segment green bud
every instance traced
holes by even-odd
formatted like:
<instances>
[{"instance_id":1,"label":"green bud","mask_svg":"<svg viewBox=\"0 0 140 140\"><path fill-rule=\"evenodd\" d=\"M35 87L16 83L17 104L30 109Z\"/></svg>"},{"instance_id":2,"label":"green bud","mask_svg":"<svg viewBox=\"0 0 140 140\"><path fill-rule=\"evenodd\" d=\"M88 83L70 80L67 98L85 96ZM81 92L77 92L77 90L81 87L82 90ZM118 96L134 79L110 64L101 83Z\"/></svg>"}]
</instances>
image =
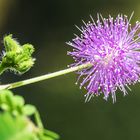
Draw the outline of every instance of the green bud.
<instances>
[{"instance_id":1,"label":"green bud","mask_svg":"<svg viewBox=\"0 0 140 140\"><path fill-rule=\"evenodd\" d=\"M23 47L24 53L25 51L27 55L28 54L30 57L34 51L34 49L33 45L29 44L25 44L21 47Z\"/></svg>"},{"instance_id":2,"label":"green bud","mask_svg":"<svg viewBox=\"0 0 140 140\"><path fill-rule=\"evenodd\" d=\"M2 60L0 64L0 73L2 73L6 70L8 69L15 72L15 73L22 74L28 71L34 64L35 59L33 58L32 57L33 51L34 53L34 49L33 45L26 43L28 44L20 45L14 38L13 40L12 35L7 35L9 36L5 36L3 40L4 40L5 52L2 58Z\"/></svg>"},{"instance_id":3,"label":"green bud","mask_svg":"<svg viewBox=\"0 0 140 140\"><path fill-rule=\"evenodd\" d=\"M30 69L33 65L34 64L34 60L32 58L30 59L26 60L28 61L24 60L22 61L24 62L20 61L19 62L16 67L16 70L20 72L20 73L24 73Z\"/></svg>"},{"instance_id":4,"label":"green bud","mask_svg":"<svg viewBox=\"0 0 140 140\"><path fill-rule=\"evenodd\" d=\"M6 52L11 51L17 51L15 52L20 51L22 50L19 43L14 39L12 38L12 34L5 36L3 40L3 41L5 48Z\"/></svg>"}]
</instances>

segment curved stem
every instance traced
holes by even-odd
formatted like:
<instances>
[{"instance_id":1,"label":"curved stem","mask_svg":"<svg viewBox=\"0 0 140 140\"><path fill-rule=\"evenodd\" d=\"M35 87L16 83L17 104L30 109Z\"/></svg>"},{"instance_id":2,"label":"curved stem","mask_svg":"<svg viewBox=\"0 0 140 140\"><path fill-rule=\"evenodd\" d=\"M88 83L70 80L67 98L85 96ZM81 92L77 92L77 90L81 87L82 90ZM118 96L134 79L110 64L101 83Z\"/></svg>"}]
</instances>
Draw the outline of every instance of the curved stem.
<instances>
[{"instance_id":1,"label":"curved stem","mask_svg":"<svg viewBox=\"0 0 140 140\"><path fill-rule=\"evenodd\" d=\"M87 64L78 65L80 66L71 67L67 69L58 71L53 73L47 74L40 76L25 80L21 81L8 84L4 85L0 85L0 90L5 89L11 89L19 87L33 83L48 79L59 76L70 73L76 71L81 70L87 68L89 68L93 65L90 63L85 63Z\"/></svg>"},{"instance_id":2,"label":"curved stem","mask_svg":"<svg viewBox=\"0 0 140 140\"><path fill-rule=\"evenodd\" d=\"M1 63L0 65L0 75L7 69L3 67Z\"/></svg>"},{"instance_id":3,"label":"curved stem","mask_svg":"<svg viewBox=\"0 0 140 140\"><path fill-rule=\"evenodd\" d=\"M44 129L43 123L42 123L39 112L36 110L36 112L34 114L35 120L37 124L38 128L43 129Z\"/></svg>"}]
</instances>

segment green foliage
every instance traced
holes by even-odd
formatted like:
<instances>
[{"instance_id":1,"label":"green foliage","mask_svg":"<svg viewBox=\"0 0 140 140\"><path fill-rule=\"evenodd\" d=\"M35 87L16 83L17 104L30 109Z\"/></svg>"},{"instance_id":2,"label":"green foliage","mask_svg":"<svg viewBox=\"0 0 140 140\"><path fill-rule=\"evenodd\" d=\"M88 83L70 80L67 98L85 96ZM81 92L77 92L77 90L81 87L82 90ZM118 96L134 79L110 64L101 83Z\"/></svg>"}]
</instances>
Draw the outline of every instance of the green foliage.
<instances>
[{"instance_id":1,"label":"green foliage","mask_svg":"<svg viewBox=\"0 0 140 140\"><path fill-rule=\"evenodd\" d=\"M10 113L16 116L21 115L28 115L26 116L33 115L35 113L36 109L33 105L26 105L24 104L25 102L23 98L24 97L22 97L18 95L13 95L13 93L11 91L7 90L1 90L0 93L0 105L1 109Z\"/></svg>"},{"instance_id":2,"label":"green foliage","mask_svg":"<svg viewBox=\"0 0 140 140\"><path fill-rule=\"evenodd\" d=\"M34 53L34 48L31 44L27 44L21 45L14 39L13 39L11 34L9 35L4 37L3 42L5 47L5 51L3 55L2 60L0 64L0 73L4 73L3 72L8 69L15 72L15 73L22 74L26 72L33 66L35 60L36 59L32 58L33 51Z\"/></svg>"},{"instance_id":3,"label":"green foliage","mask_svg":"<svg viewBox=\"0 0 140 140\"><path fill-rule=\"evenodd\" d=\"M11 114L6 112L6 113L1 114L0 117L0 139L3 140L39 140L39 139L36 134L37 133L34 133L35 130L33 129L32 124L30 124L26 118L22 116L20 116L16 118L11 115Z\"/></svg>"},{"instance_id":4,"label":"green foliage","mask_svg":"<svg viewBox=\"0 0 140 140\"><path fill-rule=\"evenodd\" d=\"M44 129L43 125L41 121L40 116L35 106L28 104L26 105L24 100L23 97L22 97L18 95L14 95L11 91L7 90L1 90L0 93L0 108L2 111L0 114L0 136L1 140L55 140L59 139L59 136L55 133L51 131ZM35 119L35 123L34 123L30 120L30 116L33 115Z\"/></svg>"},{"instance_id":5,"label":"green foliage","mask_svg":"<svg viewBox=\"0 0 140 140\"><path fill-rule=\"evenodd\" d=\"M35 106L29 104L25 104L23 97L18 95L14 95L10 90L0 90L0 140L58 140L59 136L55 133L49 130L46 130L43 126L39 113L36 108ZM0 75L6 70L10 70L16 72L14 73L22 74L28 71L33 65L35 60L32 56L33 52L34 52L34 48L31 44L27 44L21 45L14 39L13 40L12 35L9 35L4 37L3 42L5 47L5 51L1 59L0 66ZM32 115L34 118L34 123L30 118ZM17 83L21 85L21 82Z\"/></svg>"}]
</instances>

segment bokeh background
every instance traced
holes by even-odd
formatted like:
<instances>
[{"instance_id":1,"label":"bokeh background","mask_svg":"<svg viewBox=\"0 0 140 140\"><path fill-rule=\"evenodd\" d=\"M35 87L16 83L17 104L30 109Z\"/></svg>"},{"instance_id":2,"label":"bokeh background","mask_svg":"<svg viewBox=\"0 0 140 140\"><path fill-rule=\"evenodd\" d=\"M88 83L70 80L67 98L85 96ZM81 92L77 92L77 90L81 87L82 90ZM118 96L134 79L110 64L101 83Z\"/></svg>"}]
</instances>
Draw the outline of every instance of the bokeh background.
<instances>
[{"instance_id":1,"label":"bokeh background","mask_svg":"<svg viewBox=\"0 0 140 140\"><path fill-rule=\"evenodd\" d=\"M72 58L66 55L67 51L72 49L64 43L70 40L74 37L73 33L79 34L79 32L74 25L82 26L82 19L86 21L90 20L89 15L91 14L95 20L97 13L102 13L102 15L106 17L110 14L115 17L119 12L130 16L134 10L135 13L131 21L133 24L136 20L140 20L140 0L39 0L0 0L0 37L2 41L4 35L12 33L22 44L27 42L32 43L35 47L36 51L34 54L36 61L35 65L29 72L22 76L14 75L10 73L6 73L0 77L2 83L12 82L48 73L63 69L69 64L73 62ZM78 75L74 73L44 81L12 90L17 94L24 96L27 103L35 104L40 111L45 127L60 134L62 140L105 140L140 140L140 84L131 87L132 91L125 98L118 90L117 95L117 102L113 105L111 99L107 102L103 100L101 96L97 98L93 98L89 103L84 103L84 98L85 90L80 90L79 87L74 84ZM4 48L1 40L1 46L0 50Z\"/></svg>"}]
</instances>

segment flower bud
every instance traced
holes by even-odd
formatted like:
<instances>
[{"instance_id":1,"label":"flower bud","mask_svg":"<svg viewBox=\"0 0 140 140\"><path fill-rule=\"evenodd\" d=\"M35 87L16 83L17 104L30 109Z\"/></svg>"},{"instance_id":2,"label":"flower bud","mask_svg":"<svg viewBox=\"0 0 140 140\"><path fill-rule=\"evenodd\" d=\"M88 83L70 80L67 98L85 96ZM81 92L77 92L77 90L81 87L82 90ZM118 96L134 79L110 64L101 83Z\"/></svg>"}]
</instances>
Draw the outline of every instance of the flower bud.
<instances>
[{"instance_id":1,"label":"flower bud","mask_svg":"<svg viewBox=\"0 0 140 140\"><path fill-rule=\"evenodd\" d=\"M32 58L32 55L34 51L34 47L30 44L28 44L20 45L16 40L12 38L12 35L7 35L9 36L5 36L3 40L4 41L5 51L5 52L2 58L0 66L0 71L1 73L8 69L14 71L15 73L22 74L29 70L33 65L35 60L36 59Z\"/></svg>"}]
</instances>

